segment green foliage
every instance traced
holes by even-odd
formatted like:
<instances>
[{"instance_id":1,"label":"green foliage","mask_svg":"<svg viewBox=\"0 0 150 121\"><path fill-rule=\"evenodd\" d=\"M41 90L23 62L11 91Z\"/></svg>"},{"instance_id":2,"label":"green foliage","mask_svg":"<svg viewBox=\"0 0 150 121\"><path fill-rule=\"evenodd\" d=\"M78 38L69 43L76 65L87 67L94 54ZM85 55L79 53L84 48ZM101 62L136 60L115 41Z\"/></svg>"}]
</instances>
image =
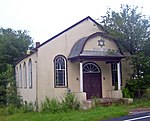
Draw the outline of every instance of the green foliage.
<instances>
[{"instance_id":1,"label":"green foliage","mask_svg":"<svg viewBox=\"0 0 150 121\"><path fill-rule=\"evenodd\" d=\"M9 64L7 64L7 69L6 71L1 73L0 75L0 79L6 79L4 80L0 80L0 85L1 83L0 88L0 103L1 105L5 104L10 105L10 104L18 107L21 106L21 102L20 97L17 93L17 88L16 90L14 75L13 76L14 72L13 67Z\"/></svg>"},{"instance_id":2,"label":"green foliage","mask_svg":"<svg viewBox=\"0 0 150 121\"><path fill-rule=\"evenodd\" d=\"M148 38L148 39L145 43L143 50L144 54L149 57L150 57L150 48L149 50L150 44L150 38Z\"/></svg>"},{"instance_id":3,"label":"green foliage","mask_svg":"<svg viewBox=\"0 0 150 121\"><path fill-rule=\"evenodd\" d=\"M133 68L134 72L133 74L133 78L141 78L146 75L149 74L150 74L150 57L146 56L141 52L136 54L135 54L131 56L131 60L132 60L131 64Z\"/></svg>"},{"instance_id":4,"label":"green foliage","mask_svg":"<svg viewBox=\"0 0 150 121\"><path fill-rule=\"evenodd\" d=\"M123 90L122 88L123 97L126 98L131 98L130 94L130 90L129 92L128 88L124 88Z\"/></svg>"},{"instance_id":5,"label":"green foliage","mask_svg":"<svg viewBox=\"0 0 150 121\"><path fill-rule=\"evenodd\" d=\"M133 98L137 98L142 97L142 96L146 90L147 89L150 87L150 78L148 81L147 78L144 78L144 77L140 79L135 79L127 81L126 86L126 87L130 93L130 96Z\"/></svg>"},{"instance_id":6,"label":"green foliage","mask_svg":"<svg viewBox=\"0 0 150 121\"><path fill-rule=\"evenodd\" d=\"M26 113L29 112L33 112L34 110L34 106L33 102L29 102L29 103L22 104L20 108L19 108L22 112Z\"/></svg>"},{"instance_id":7,"label":"green foliage","mask_svg":"<svg viewBox=\"0 0 150 121\"><path fill-rule=\"evenodd\" d=\"M63 98L62 103L63 107L66 107L68 109L78 110L80 107L80 103L74 94L75 93L73 93L69 92L71 93L66 93L64 99Z\"/></svg>"},{"instance_id":8,"label":"green foliage","mask_svg":"<svg viewBox=\"0 0 150 121\"><path fill-rule=\"evenodd\" d=\"M150 27L149 18L144 16L141 11L139 13L139 9L136 5L136 7L127 5L121 5L120 12L116 12L110 9L107 10L106 16L102 16L102 20L101 23L109 34L115 38L117 43L123 51L127 51L130 52L131 56L131 64L133 68L133 73L130 81L128 81L126 87L123 92L125 96L129 97L128 91L130 92L130 96L133 97L141 97L146 89L150 86L150 79L148 76L150 73L150 54L149 56L150 48L149 50L150 42Z\"/></svg>"},{"instance_id":9,"label":"green foliage","mask_svg":"<svg viewBox=\"0 0 150 121\"><path fill-rule=\"evenodd\" d=\"M95 96L93 96L92 99L94 103L94 105L95 107L100 106L100 102L99 98L98 98Z\"/></svg>"},{"instance_id":10,"label":"green foliage","mask_svg":"<svg viewBox=\"0 0 150 121\"><path fill-rule=\"evenodd\" d=\"M106 16L102 16L102 20L101 23L104 27L109 33L110 34L118 40L118 43L122 49L131 53L132 54L134 54L144 49L145 44L149 41L150 34L150 30L149 28L150 26L149 21L143 14L142 16L142 12L139 12L139 8L136 6L137 7L126 5L121 5L120 10L120 12L116 12L112 10L109 8L106 14Z\"/></svg>"},{"instance_id":11,"label":"green foliage","mask_svg":"<svg viewBox=\"0 0 150 121\"><path fill-rule=\"evenodd\" d=\"M11 115L17 113L18 109L18 107L17 109L14 105L10 105L6 107L4 111L4 114L7 115Z\"/></svg>"},{"instance_id":12,"label":"green foliage","mask_svg":"<svg viewBox=\"0 0 150 121\"><path fill-rule=\"evenodd\" d=\"M128 113L132 110L136 109L140 107L141 108L149 108L150 106L150 101L142 98L138 99L135 99L135 100L132 104L128 105L114 105L107 107L103 107L103 106L90 109L85 111L86 110L71 110L67 112L55 113L47 112L49 113L34 112L26 113L22 113L22 112L18 110L16 113L17 114L9 115L5 115L1 113L0 114L0 119L3 121L26 121L24 120L31 121L51 121L95 121L113 118L123 116L128 115ZM0 107L0 112L4 112L5 111L1 108Z\"/></svg>"},{"instance_id":13,"label":"green foliage","mask_svg":"<svg viewBox=\"0 0 150 121\"><path fill-rule=\"evenodd\" d=\"M73 93L66 93L64 97L65 98L60 101L58 101L58 100L54 98L50 99L46 97L45 101L41 104L41 111L44 112L50 112L54 113L57 112L61 112L69 110L78 110L80 108L80 104L79 102Z\"/></svg>"},{"instance_id":14,"label":"green foliage","mask_svg":"<svg viewBox=\"0 0 150 121\"><path fill-rule=\"evenodd\" d=\"M17 30L18 31L13 30L10 28L6 29L2 28L0 28L0 68L3 68L0 71L0 72L5 71L5 64L14 64L15 61L20 57L21 57L26 54L26 52L30 44L32 44L32 40L30 36L28 35L28 31L24 30L25 31Z\"/></svg>"},{"instance_id":15,"label":"green foliage","mask_svg":"<svg viewBox=\"0 0 150 121\"><path fill-rule=\"evenodd\" d=\"M8 29L0 28L0 105L5 105L9 103L17 105L19 104L19 98L15 89L15 85L14 74L13 66L16 61L21 57L26 54L26 52L29 46L30 45L32 44L32 40L30 36L29 36L27 31L23 30L25 31L18 30L16 31L9 28Z\"/></svg>"},{"instance_id":16,"label":"green foliage","mask_svg":"<svg viewBox=\"0 0 150 121\"><path fill-rule=\"evenodd\" d=\"M49 99L47 96L45 100L42 104L42 108L41 106L42 110L42 112L57 112L61 110L61 105L59 101L58 102L55 98Z\"/></svg>"},{"instance_id":17,"label":"green foliage","mask_svg":"<svg viewBox=\"0 0 150 121\"><path fill-rule=\"evenodd\" d=\"M131 60L132 60L131 64L133 68L133 72L134 71L132 75L132 79L131 80L127 82L126 87L129 91L131 94L130 96L133 98L140 97L144 94L145 90L150 87L150 57L146 56L142 53L141 52L134 55L131 56Z\"/></svg>"},{"instance_id":18,"label":"green foliage","mask_svg":"<svg viewBox=\"0 0 150 121\"><path fill-rule=\"evenodd\" d=\"M0 110L0 115L11 115L16 113L19 112L18 108L13 105L9 105L6 107L1 107Z\"/></svg>"}]
</instances>

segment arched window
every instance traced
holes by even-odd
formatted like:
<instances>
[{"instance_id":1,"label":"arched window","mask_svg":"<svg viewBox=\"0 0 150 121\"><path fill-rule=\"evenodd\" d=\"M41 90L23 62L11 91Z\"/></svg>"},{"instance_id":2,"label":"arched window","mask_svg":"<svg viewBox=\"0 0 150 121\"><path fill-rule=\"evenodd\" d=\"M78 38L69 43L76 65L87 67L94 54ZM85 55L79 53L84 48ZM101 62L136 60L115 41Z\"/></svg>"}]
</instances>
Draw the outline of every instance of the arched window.
<instances>
[{"instance_id":1,"label":"arched window","mask_svg":"<svg viewBox=\"0 0 150 121\"><path fill-rule=\"evenodd\" d=\"M55 74L55 87L66 87L67 86L67 82L66 71L67 73L66 66L66 58L63 56L59 56L61 55L57 56L54 60L54 64Z\"/></svg>"},{"instance_id":2,"label":"arched window","mask_svg":"<svg viewBox=\"0 0 150 121\"><path fill-rule=\"evenodd\" d=\"M30 58L28 65L28 78L29 84L29 88L32 88L32 62Z\"/></svg>"},{"instance_id":3,"label":"arched window","mask_svg":"<svg viewBox=\"0 0 150 121\"><path fill-rule=\"evenodd\" d=\"M83 69L83 73L100 73L100 69L98 67L95 63L86 63L85 65L84 63Z\"/></svg>"},{"instance_id":4,"label":"arched window","mask_svg":"<svg viewBox=\"0 0 150 121\"><path fill-rule=\"evenodd\" d=\"M19 77L18 79L19 76L18 71L18 67L16 67L16 86L18 89L19 85Z\"/></svg>"},{"instance_id":5,"label":"arched window","mask_svg":"<svg viewBox=\"0 0 150 121\"><path fill-rule=\"evenodd\" d=\"M20 80L19 78L20 82L20 87L21 89L23 84L22 83L22 68L20 64L20 70L19 68L20 75L19 73Z\"/></svg>"},{"instance_id":6,"label":"arched window","mask_svg":"<svg viewBox=\"0 0 150 121\"><path fill-rule=\"evenodd\" d=\"M23 74L24 84L24 88L27 88L27 70L26 63L24 61L23 70Z\"/></svg>"}]
</instances>

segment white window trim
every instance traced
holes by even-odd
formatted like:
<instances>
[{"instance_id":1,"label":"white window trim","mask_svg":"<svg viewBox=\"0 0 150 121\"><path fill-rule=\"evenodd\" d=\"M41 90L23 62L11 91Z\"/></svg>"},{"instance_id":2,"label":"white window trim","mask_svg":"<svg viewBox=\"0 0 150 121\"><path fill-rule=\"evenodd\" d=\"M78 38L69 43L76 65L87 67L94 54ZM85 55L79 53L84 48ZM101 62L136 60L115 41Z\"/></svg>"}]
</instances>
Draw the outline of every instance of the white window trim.
<instances>
[{"instance_id":1,"label":"white window trim","mask_svg":"<svg viewBox=\"0 0 150 121\"><path fill-rule=\"evenodd\" d=\"M55 57L54 62L54 72L55 70L54 74L55 72L54 78L55 82L54 83L54 87L57 88L61 87L60 88L62 87L63 88L67 87L67 62L66 58L62 55L59 55ZM64 85L62 86L57 85L56 78L56 71L59 70L60 70L60 69L56 69L56 61L58 58L62 58L64 61L65 65L65 69L61 69L61 70L64 70L65 74L64 73L65 76Z\"/></svg>"}]
</instances>

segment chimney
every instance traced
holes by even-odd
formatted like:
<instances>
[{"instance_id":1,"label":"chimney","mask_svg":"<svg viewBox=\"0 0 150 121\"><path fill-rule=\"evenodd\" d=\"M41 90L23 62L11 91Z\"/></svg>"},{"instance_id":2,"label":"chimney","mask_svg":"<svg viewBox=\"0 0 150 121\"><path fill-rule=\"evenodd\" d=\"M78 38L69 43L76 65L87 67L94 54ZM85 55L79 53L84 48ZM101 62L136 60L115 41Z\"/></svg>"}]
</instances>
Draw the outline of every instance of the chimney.
<instances>
[{"instance_id":1,"label":"chimney","mask_svg":"<svg viewBox=\"0 0 150 121\"><path fill-rule=\"evenodd\" d=\"M40 45L40 42L36 42L36 47L37 49Z\"/></svg>"}]
</instances>

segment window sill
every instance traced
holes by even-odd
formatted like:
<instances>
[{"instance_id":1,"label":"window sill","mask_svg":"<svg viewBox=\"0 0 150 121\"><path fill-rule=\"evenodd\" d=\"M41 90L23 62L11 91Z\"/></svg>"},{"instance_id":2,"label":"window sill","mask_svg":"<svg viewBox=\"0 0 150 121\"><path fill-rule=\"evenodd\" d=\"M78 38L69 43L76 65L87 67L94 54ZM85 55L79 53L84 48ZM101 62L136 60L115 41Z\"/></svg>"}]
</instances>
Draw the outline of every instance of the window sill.
<instances>
[{"instance_id":1,"label":"window sill","mask_svg":"<svg viewBox=\"0 0 150 121\"><path fill-rule=\"evenodd\" d=\"M67 88L67 86L55 86L55 88Z\"/></svg>"}]
</instances>

